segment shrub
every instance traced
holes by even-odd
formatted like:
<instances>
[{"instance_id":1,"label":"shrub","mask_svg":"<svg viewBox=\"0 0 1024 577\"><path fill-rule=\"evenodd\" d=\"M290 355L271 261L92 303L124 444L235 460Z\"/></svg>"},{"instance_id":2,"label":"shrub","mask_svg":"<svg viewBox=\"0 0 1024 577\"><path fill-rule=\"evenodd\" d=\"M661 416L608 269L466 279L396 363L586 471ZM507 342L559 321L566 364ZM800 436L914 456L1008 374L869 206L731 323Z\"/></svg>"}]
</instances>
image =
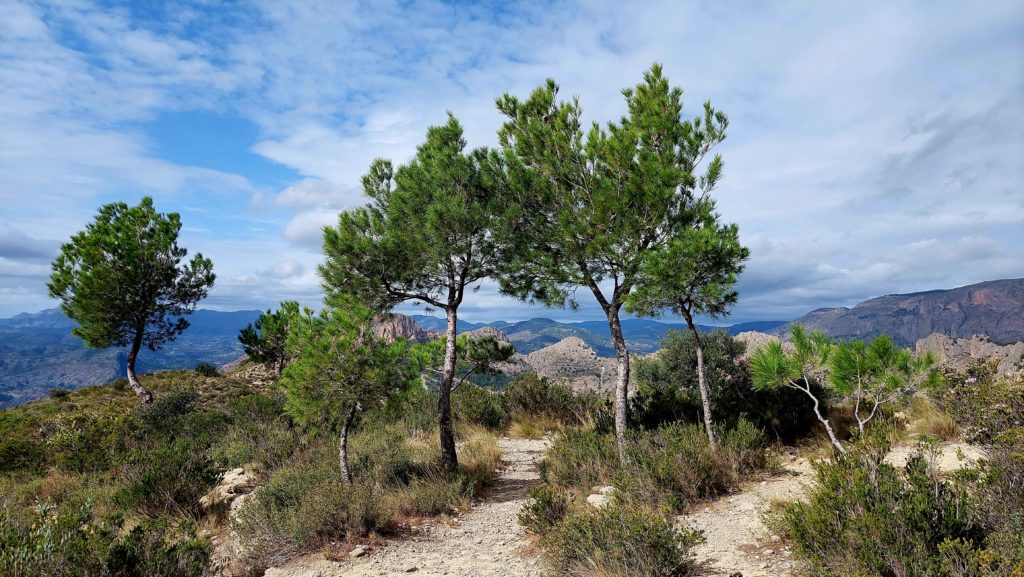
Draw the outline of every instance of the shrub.
<instances>
[{"instance_id":1,"label":"shrub","mask_svg":"<svg viewBox=\"0 0 1024 577\"><path fill-rule=\"evenodd\" d=\"M89 524L91 513L88 506L58 508L48 503L42 503L30 510L13 510L6 505L0 506L0 574L15 577L40 577L101 574L105 572L105 554L114 537L110 531Z\"/></svg>"},{"instance_id":2,"label":"shrub","mask_svg":"<svg viewBox=\"0 0 1024 577\"><path fill-rule=\"evenodd\" d=\"M890 576L914 575L924 577L949 575L948 559L950 551L967 543L983 543L984 533L969 513L972 502L963 487L954 482L941 479L923 454L914 455L903 469L898 469L882 461L889 445L871 438L857 446L848 454L815 464L818 484L806 502L801 501L785 504L772 523L792 540L794 555L805 563L811 574L823 576L873 575Z\"/></svg>"},{"instance_id":3,"label":"shrub","mask_svg":"<svg viewBox=\"0 0 1024 577\"><path fill-rule=\"evenodd\" d=\"M529 491L530 499L523 507L518 516L518 520L523 527L539 535L545 535L563 521L572 508L574 495L571 491L547 484L535 487L531 487Z\"/></svg>"},{"instance_id":4,"label":"shrub","mask_svg":"<svg viewBox=\"0 0 1024 577\"><path fill-rule=\"evenodd\" d=\"M604 481L609 480L617 465L617 455L613 435L586 429L568 429L559 434L548 451L540 469L542 477L546 482L562 487L570 487L585 490Z\"/></svg>"},{"instance_id":5,"label":"shrub","mask_svg":"<svg viewBox=\"0 0 1024 577\"><path fill-rule=\"evenodd\" d=\"M0 472L11 472L38 473L44 470L46 463L46 452L44 444L39 437L40 421L17 408L0 411Z\"/></svg>"},{"instance_id":6,"label":"shrub","mask_svg":"<svg viewBox=\"0 0 1024 577\"><path fill-rule=\"evenodd\" d=\"M940 404L956 421L962 428L966 439L970 442L989 443L1002 432L1015 428L1024 427L1024 378L1001 378L996 375L996 370L992 363L978 362L964 371L947 373L944 386L936 395Z\"/></svg>"},{"instance_id":7,"label":"shrub","mask_svg":"<svg viewBox=\"0 0 1024 577\"><path fill-rule=\"evenodd\" d=\"M674 526L672 518L648 507L625 507L614 505L600 510L579 509L570 513L543 538L546 558L557 574L580 576L600 575L617 576L666 577L689 575L692 562L688 551L702 540L701 534Z\"/></svg>"},{"instance_id":8,"label":"shrub","mask_svg":"<svg viewBox=\"0 0 1024 577\"><path fill-rule=\"evenodd\" d=\"M97 414L89 412L66 416L59 416L47 423L48 435L46 441L48 462L66 472L95 472L109 469L116 461L125 447L125 441L131 434L131 429L138 424L128 417Z\"/></svg>"},{"instance_id":9,"label":"shrub","mask_svg":"<svg viewBox=\"0 0 1024 577\"><path fill-rule=\"evenodd\" d=\"M221 375L217 367L209 363L204 362L200 362L195 366L194 371L197 375L208 377L217 377Z\"/></svg>"},{"instance_id":10,"label":"shrub","mask_svg":"<svg viewBox=\"0 0 1024 577\"><path fill-rule=\"evenodd\" d=\"M720 449L712 451L702 426L694 424L687 425L679 424L669 425L647 434L634 434L627 445L627 462L615 473L612 484L618 489L623 499L647 503L655 507L666 506L681 513L688 504L724 493L736 486L746 474L765 468L767 462L763 446L763 434L747 421L739 421L738 428L723 432Z\"/></svg>"},{"instance_id":11,"label":"shrub","mask_svg":"<svg viewBox=\"0 0 1024 577\"><path fill-rule=\"evenodd\" d=\"M524 417L546 417L565 424L584 425L592 425L604 419L604 414L611 412L605 401L593 391L574 392L570 385L540 377L534 373L527 373L514 378L503 391L506 409L513 419L520 419Z\"/></svg>"},{"instance_id":12,"label":"shrub","mask_svg":"<svg viewBox=\"0 0 1024 577\"><path fill-rule=\"evenodd\" d=\"M623 466L618 463L613 436L589 430L566 430L556 439L541 467L543 478L554 486L585 491L596 485L614 484L622 499L656 507L668 506L672 510L681 511L687 504L720 494L736 486L743 476L766 467L769 463L765 453L763 433L749 422L740 420L736 428L722 432L718 451L712 450L700 425L670 424L653 431L629 431L626 444L627 462Z\"/></svg>"},{"instance_id":13,"label":"shrub","mask_svg":"<svg viewBox=\"0 0 1024 577\"><path fill-rule=\"evenodd\" d=\"M59 400L64 400L68 398L71 392L69 389L57 387L53 387L49 389L48 395L50 399Z\"/></svg>"},{"instance_id":14,"label":"shrub","mask_svg":"<svg viewBox=\"0 0 1024 577\"><path fill-rule=\"evenodd\" d=\"M466 382L455 391L453 401L455 416L458 422L477 424L491 429L503 428L507 424L508 416L500 393Z\"/></svg>"},{"instance_id":15,"label":"shrub","mask_svg":"<svg viewBox=\"0 0 1024 577\"><path fill-rule=\"evenodd\" d=\"M6 507L0 507L0 574L13 577L128 576L157 575L171 577L197 577L203 574L210 555L210 545L196 536L196 526L192 523L176 523L164 517L146 519L127 532L119 517L103 521L94 518L90 504L82 503L59 507L44 502L30 511L15 512Z\"/></svg>"},{"instance_id":16,"label":"shrub","mask_svg":"<svg viewBox=\"0 0 1024 577\"><path fill-rule=\"evenodd\" d=\"M166 518L146 519L134 528L112 546L108 554L107 565L111 575L159 575L163 577L198 577L203 574L211 553L211 547L209 543L197 537L194 523L185 523L176 527Z\"/></svg>"},{"instance_id":17,"label":"shrub","mask_svg":"<svg viewBox=\"0 0 1024 577\"><path fill-rule=\"evenodd\" d=\"M812 402L795 390L758 391L753 388L750 374L743 356L747 346L721 330L703 335L705 365L714 421L721 426L732 427L741 419L746 419L770 433L780 441L790 443L808 434L817 423L811 408ZM634 365L637 387L630 403L630 418L633 425L647 429L654 429L665 424L677 422L698 423L702 418L702 403L697 385L696 358L693 336L687 331L668 331L657 356L637 359ZM818 397L823 398L822 391L818 388Z\"/></svg>"},{"instance_id":18,"label":"shrub","mask_svg":"<svg viewBox=\"0 0 1024 577\"><path fill-rule=\"evenodd\" d=\"M283 412L283 397L279 395L250 394L231 400L228 405L229 424L222 438L213 446L211 454L218 468L227 469L249 464L254 465L257 471L266 472L279 467L297 447L300 439L299 432L291 426L291 422Z\"/></svg>"},{"instance_id":19,"label":"shrub","mask_svg":"<svg viewBox=\"0 0 1024 577\"><path fill-rule=\"evenodd\" d=\"M444 514L464 505L475 489L489 481L500 457L494 437L479 428L464 431L465 440L460 450L460 475L446 474L441 465L441 454L432 434L428 442L407 435L402 423L383 425L376 423L356 430L350 440L350 463L354 484L343 483L338 470L336 439L315 437L308 440L307 446L270 475L266 484L244 503L239 515L239 531L246 543L250 563L257 567L280 561L329 541L366 536L373 532L385 534L395 531L404 517Z\"/></svg>"}]
</instances>

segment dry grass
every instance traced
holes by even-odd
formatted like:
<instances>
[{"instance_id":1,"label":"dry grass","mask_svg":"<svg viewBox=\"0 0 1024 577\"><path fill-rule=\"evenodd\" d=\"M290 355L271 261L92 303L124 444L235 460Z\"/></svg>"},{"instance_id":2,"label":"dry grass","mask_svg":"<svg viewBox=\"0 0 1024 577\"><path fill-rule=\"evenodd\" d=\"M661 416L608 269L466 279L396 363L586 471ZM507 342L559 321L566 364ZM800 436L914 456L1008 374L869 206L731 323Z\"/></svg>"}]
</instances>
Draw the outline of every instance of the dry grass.
<instances>
[{"instance_id":1,"label":"dry grass","mask_svg":"<svg viewBox=\"0 0 1024 577\"><path fill-rule=\"evenodd\" d=\"M549 416L541 415L518 415L513 418L507 432L509 437L534 440L540 439L550 434L559 432L565 429L565 425L559 420Z\"/></svg>"},{"instance_id":2,"label":"dry grass","mask_svg":"<svg viewBox=\"0 0 1024 577\"><path fill-rule=\"evenodd\" d=\"M919 437L924 436L944 441L953 441L960 438L960 430L954 418L939 407L928 397L918 394L911 399L908 409L909 422L907 428L911 434Z\"/></svg>"}]
</instances>

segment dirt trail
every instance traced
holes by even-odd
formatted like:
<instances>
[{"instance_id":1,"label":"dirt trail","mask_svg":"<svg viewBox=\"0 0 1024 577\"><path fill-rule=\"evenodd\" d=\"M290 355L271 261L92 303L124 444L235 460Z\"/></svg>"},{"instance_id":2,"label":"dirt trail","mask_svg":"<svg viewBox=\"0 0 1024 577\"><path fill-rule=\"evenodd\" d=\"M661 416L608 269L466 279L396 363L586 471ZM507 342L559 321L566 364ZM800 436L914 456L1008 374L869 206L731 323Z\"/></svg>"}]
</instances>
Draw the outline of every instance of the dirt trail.
<instances>
[{"instance_id":1,"label":"dirt trail","mask_svg":"<svg viewBox=\"0 0 1024 577\"><path fill-rule=\"evenodd\" d=\"M385 546L375 548L366 555L347 561L328 561L318 554L294 560L282 567L268 569L266 577L359 577L409 575L465 577L538 577L543 571L536 552L529 551L524 531L517 521L518 513L528 498L528 488L539 482L538 465L549 445L547 441L503 438L498 441L502 452L502 470L495 483L472 509L451 526L438 524L427 526L415 537L388 541Z\"/></svg>"},{"instance_id":2,"label":"dirt trail","mask_svg":"<svg viewBox=\"0 0 1024 577\"><path fill-rule=\"evenodd\" d=\"M761 481L752 482L739 492L704 505L694 512L678 518L693 528L703 530L707 541L694 549L700 575L708 577L727 577L739 571L745 577L777 577L789 574L793 564L787 547L776 537L774 542L761 517L774 500L795 500L804 494L807 484L813 481L813 470L806 458L790 458L784 464L784 472Z\"/></svg>"}]
</instances>

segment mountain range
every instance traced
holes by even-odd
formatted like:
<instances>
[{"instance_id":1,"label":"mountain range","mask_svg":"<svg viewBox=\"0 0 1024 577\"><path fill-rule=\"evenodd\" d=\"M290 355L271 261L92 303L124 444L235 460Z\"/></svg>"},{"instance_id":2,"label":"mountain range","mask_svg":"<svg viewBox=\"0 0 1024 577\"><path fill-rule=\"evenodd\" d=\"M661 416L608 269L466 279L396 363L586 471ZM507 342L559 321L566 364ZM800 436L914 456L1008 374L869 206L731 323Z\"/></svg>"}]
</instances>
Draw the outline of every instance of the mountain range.
<instances>
[{"instance_id":1,"label":"mountain range","mask_svg":"<svg viewBox=\"0 0 1024 577\"><path fill-rule=\"evenodd\" d=\"M984 335L995 344L1010 344L1024 340L1024 278L987 281L947 290L936 290L905 294L886 295L862 302L851 308L824 308L813 311L791 322L812 329L817 329L836 339L869 339L884 334L890 335L897 344L904 347L913 347L916 342L934 333L942 334L952 338L969 338L974 335ZM788 335L790 325L786 324L765 332L781 336Z\"/></svg>"},{"instance_id":2,"label":"mountain range","mask_svg":"<svg viewBox=\"0 0 1024 577\"><path fill-rule=\"evenodd\" d=\"M879 297L849 307L818 309L793 321L841 339L868 338L889 333L900 346L913 347L916 341L936 332L955 339L983 335L998 345L1024 341L1024 278L984 282L959 288ZM75 324L55 308L0 320L0 409L46 395L50 388L73 388L106 382L124 375L126 355L123 349L89 350L71 331ZM572 356L586 357L587 371L600 380L605 369L601 358L615 355L606 321L560 322L542 317L518 322L499 321L487 323L459 322L459 333L490 327L501 331L523 357L538 360L528 366L554 366L561 372L573 372L564 366ZM200 362L223 366L242 357L243 351L237 340L239 330L260 316L260 310L226 312L199 310L190 316L191 328L159 352L143 351L139 359L140 371L192 368ZM642 319L622 320L624 334L632 353L647 354L656 351L668 330L684 330L686 325ZM397 315L395 320L381 329L396 336L417 336L444 331L445 319L419 314L410 318ZM732 324L727 327L700 326L702 330L724 329L731 335L753 331L786 336L791 324L781 320Z\"/></svg>"},{"instance_id":3,"label":"mountain range","mask_svg":"<svg viewBox=\"0 0 1024 577\"><path fill-rule=\"evenodd\" d=\"M70 333L76 324L57 309L49 309L33 314L24 313L10 318L0 319L0 407L10 406L46 395L51 388L77 388L92 384L104 383L125 375L126 351L120 348L90 349L77 337ZM137 367L140 372L188 368L204 362L219 366L238 359L244 353L237 338L239 330L260 316L257 310L227 312L197 310L189 318L191 325L178 339L156 352L144 350L140 353Z\"/></svg>"},{"instance_id":4,"label":"mountain range","mask_svg":"<svg viewBox=\"0 0 1024 577\"><path fill-rule=\"evenodd\" d=\"M457 329L460 334L488 327L499 329L516 348L517 352L525 355L555 344L569 337L577 337L602 357L614 357L615 353L607 321L560 322L545 318L535 318L529 320L514 322L499 321L488 323L476 323L460 321ZM623 334L631 351L640 354L647 354L657 351L666 333L672 330L686 330L686 324L669 323L646 319L623 319L622 324ZM749 331L765 332L786 324L786 321L756 321L723 326L698 325L702 331L725 330L731 335ZM446 329L446 319L414 314L411 318L427 331L440 333Z\"/></svg>"}]
</instances>

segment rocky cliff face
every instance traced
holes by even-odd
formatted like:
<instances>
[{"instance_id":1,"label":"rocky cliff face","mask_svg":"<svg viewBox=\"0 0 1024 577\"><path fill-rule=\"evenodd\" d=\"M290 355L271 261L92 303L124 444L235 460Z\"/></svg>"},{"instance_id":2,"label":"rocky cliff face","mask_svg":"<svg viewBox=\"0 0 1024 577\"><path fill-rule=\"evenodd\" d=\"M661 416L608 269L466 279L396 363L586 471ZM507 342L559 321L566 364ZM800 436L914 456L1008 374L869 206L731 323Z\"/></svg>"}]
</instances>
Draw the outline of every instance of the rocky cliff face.
<instances>
[{"instance_id":1,"label":"rocky cliff face","mask_svg":"<svg viewBox=\"0 0 1024 577\"><path fill-rule=\"evenodd\" d=\"M392 313L375 320L373 330L375 335L389 342L395 342L396 340L404 338L415 341L425 341L429 339L434 335L423 330L417 322L410 317L399 313Z\"/></svg>"},{"instance_id":2,"label":"rocky cliff face","mask_svg":"<svg viewBox=\"0 0 1024 577\"><path fill-rule=\"evenodd\" d=\"M912 347L918 340L936 332L952 338L969 338L974 335L986 335L993 343L1004 344L1024 341L1024 279L1009 279L985 282L949 290L941 290L899 295L889 295L865 301L852 308L818 309L792 322L813 329L819 329L835 339L868 339L884 334L891 335L899 346ZM789 324L770 332L783 337L789 333Z\"/></svg>"},{"instance_id":3,"label":"rocky cliff face","mask_svg":"<svg viewBox=\"0 0 1024 577\"><path fill-rule=\"evenodd\" d=\"M1001 375L1012 375L1024 370L1024 342L1020 342L1009 345L999 345L994 343L986 337L978 335L967 338L954 339L942 334L933 334L916 342L915 348L918 353L933 352L941 363L959 369L966 369L976 360L991 359L998 362L997 372Z\"/></svg>"}]
</instances>

